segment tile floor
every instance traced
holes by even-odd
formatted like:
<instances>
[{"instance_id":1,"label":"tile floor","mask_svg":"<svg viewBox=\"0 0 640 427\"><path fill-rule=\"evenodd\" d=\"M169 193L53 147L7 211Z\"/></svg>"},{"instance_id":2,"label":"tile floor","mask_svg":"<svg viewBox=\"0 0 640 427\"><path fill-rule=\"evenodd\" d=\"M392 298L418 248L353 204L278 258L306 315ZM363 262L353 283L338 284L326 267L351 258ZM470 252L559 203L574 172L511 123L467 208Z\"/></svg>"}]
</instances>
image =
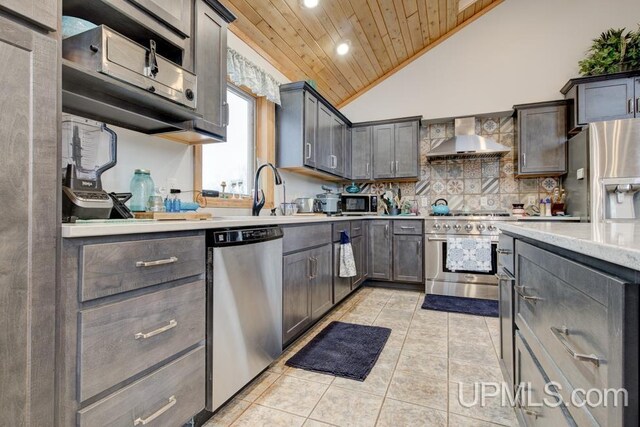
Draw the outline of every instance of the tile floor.
<instances>
[{"instance_id":1,"label":"tile floor","mask_svg":"<svg viewBox=\"0 0 640 427\"><path fill-rule=\"evenodd\" d=\"M415 292L363 287L296 342L266 371L243 390L207 423L205 427L228 426L419 426L517 426L513 409L501 407L498 400L489 400L484 407L466 408L458 402L459 384L463 384L463 391L480 381L503 381L498 362L499 330L498 319L429 311L420 309L425 294ZM360 382L288 367L284 363L330 322L336 320L361 324L385 326L392 329L392 333L374 368L364 382Z\"/></svg>"}]
</instances>

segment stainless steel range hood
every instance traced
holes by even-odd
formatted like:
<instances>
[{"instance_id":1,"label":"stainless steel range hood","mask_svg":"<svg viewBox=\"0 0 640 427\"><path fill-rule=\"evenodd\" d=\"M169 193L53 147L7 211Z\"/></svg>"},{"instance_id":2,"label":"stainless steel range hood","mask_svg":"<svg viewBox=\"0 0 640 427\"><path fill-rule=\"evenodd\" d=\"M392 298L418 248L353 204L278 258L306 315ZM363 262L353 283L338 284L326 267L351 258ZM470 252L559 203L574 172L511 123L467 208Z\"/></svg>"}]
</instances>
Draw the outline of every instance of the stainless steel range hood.
<instances>
[{"instance_id":1,"label":"stainless steel range hood","mask_svg":"<svg viewBox=\"0 0 640 427\"><path fill-rule=\"evenodd\" d=\"M477 135L475 131L475 117L467 117L465 118L455 119L455 136L445 141L441 144L433 149L426 155L428 160L464 158L495 157L499 157L504 155L511 151L511 148L500 144L489 138Z\"/></svg>"}]
</instances>

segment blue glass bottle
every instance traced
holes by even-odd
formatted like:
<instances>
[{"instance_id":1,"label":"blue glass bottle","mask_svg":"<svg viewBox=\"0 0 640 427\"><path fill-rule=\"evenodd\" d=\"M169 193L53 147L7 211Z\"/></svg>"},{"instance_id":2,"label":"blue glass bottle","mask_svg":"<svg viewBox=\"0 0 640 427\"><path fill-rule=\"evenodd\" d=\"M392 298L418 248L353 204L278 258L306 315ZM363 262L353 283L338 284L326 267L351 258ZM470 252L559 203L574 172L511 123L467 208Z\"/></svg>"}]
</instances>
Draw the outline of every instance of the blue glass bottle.
<instances>
[{"instance_id":1,"label":"blue glass bottle","mask_svg":"<svg viewBox=\"0 0 640 427\"><path fill-rule=\"evenodd\" d=\"M147 204L149 197L154 194L154 183L150 175L150 171L145 169L136 169L130 184L130 190L132 194L129 204L130 209L135 212L142 212L147 210Z\"/></svg>"}]
</instances>

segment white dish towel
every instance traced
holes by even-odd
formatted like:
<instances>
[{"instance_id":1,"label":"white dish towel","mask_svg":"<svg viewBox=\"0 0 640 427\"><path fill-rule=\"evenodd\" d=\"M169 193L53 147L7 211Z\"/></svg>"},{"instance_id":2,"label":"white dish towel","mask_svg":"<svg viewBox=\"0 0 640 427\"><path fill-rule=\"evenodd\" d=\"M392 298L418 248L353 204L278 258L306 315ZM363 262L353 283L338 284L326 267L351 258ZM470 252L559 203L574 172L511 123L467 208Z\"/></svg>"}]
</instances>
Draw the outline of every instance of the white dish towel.
<instances>
[{"instance_id":1,"label":"white dish towel","mask_svg":"<svg viewBox=\"0 0 640 427\"><path fill-rule=\"evenodd\" d=\"M491 240L487 238L471 238L449 237L447 240L446 268L452 271L468 271L487 272L491 271Z\"/></svg>"},{"instance_id":2,"label":"white dish towel","mask_svg":"<svg viewBox=\"0 0 640 427\"><path fill-rule=\"evenodd\" d=\"M340 277L353 277L357 275L356 270L355 259L354 259L352 246L350 242L350 238L347 232L343 231L341 233L340 257L339 274Z\"/></svg>"}]
</instances>

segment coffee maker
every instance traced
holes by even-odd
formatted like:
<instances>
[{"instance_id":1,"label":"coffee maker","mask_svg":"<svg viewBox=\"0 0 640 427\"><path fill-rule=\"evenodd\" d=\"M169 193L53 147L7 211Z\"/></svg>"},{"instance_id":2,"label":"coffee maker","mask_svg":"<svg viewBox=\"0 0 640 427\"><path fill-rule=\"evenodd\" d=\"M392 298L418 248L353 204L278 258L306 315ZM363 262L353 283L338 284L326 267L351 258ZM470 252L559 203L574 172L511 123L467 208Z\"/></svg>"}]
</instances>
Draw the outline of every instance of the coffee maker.
<instances>
[{"instance_id":1,"label":"coffee maker","mask_svg":"<svg viewBox=\"0 0 640 427\"><path fill-rule=\"evenodd\" d=\"M112 197L102 189L101 175L107 170L115 166L117 159L117 134L103 123L70 115L64 115L62 123L62 163L63 167L62 206L62 213L63 221L68 222L77 219L109 219L113 206Z\"/></svg>"}]
</instances>

